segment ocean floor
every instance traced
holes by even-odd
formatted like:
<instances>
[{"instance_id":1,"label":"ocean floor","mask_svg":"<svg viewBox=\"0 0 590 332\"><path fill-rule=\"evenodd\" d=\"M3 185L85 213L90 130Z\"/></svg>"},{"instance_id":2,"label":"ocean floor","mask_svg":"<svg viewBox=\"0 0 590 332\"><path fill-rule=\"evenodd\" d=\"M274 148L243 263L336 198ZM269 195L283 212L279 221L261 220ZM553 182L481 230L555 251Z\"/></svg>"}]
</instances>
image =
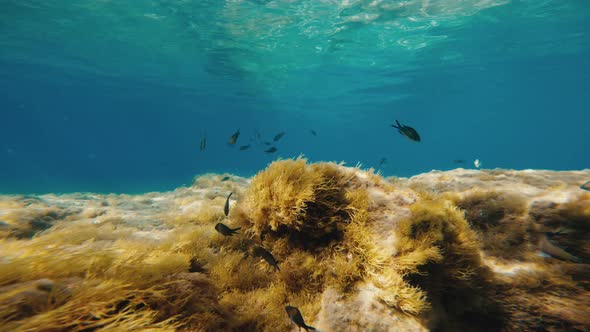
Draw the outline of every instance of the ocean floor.
<instances>
[{"instance_id":1,"label":"ocean floor","mask_svg":"<svg viewBox=\"0 0 590 332\"><path fill-rule=\"evenodd\" d=\"M409 178L384 178L374 172L331 163L310 164L301 159L277 161L251 179L225 174L208 174L197 177L190 187L141 195L102 195L87 193L30 196L0 195L0 331L298 331L298 327L284 309L288 305L298 307L306 324L322 331L537 331L590 330L590 194L579 186L590 179L590 170L557 172L542 170L470 170L434 171ZM238 231L231 236L222 235L214 226L220 222ZM224 213L225 200L231 191L228 217Z\"/></svg>"}]
</instances>

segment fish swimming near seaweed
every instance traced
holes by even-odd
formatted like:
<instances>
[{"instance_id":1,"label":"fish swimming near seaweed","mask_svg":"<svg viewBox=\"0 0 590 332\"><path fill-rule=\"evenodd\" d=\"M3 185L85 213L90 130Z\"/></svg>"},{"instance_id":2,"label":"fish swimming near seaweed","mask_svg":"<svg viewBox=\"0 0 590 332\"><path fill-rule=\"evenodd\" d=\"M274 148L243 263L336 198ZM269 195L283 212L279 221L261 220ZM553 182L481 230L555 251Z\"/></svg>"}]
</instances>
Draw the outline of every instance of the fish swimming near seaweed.
<instances>
[{"instance_id":1,"label":"fish swimming near seaweed","mask_svg":"<svg viewBox=\"0 0 590 332\"><path fill-rule=\"evenodd\" d=\"M249 143L248 145L244 145L239 147L239 150L242 151L248 150L250 147Z\"/></svg>"},{"instance_id":2,"label":"fish swimming near seaweed","mask_svg":"<svg viewBox=\"0 0 590 332\"><path fill-rule=\"evenodd\" d=\"M268 154L276 152L278 149L276 147L272 147L270 148L266 150L265 149L265 153L270 153Z\"/></svg>"},{"instance_id":3,"label":"fish swimming near seaweed","mask_svg":"<svg viewBox=\"0 0 590 332\"><path fill-rule=\"evenodd\" d=\"M221 180L221 182L224 182L229 180L231 178L228 176L224 176Z\"/></svg>"},{"instance_id":4,"label":"fish swimming near seaweed","mask_svg":"<svg viewBox=\"0 0 590 332\"><path fill-rule=\"evenodd\" d=\"M580 262L579 258L567 252L561 248L555 245L549 241L547 234L543 234L540 238L538 244L539 250L553 257L558 259L567 260L573 262Z\"/></svg>"},{"instance_id":5,"label":"fish swimming near seaweed","mask_svg":"<svg viewBox=\"0 0 590 332\"><path fill-rule=\"evenodd\" d=\"M280 133L274 136L273 141L277 142L278 141L285 135L285 132L280 132Z\"/></svg>"},{"instance_id":6,"label":"fish swimming near seaweed","mask_svg":"<svg viewBox=\"0 0 590 332\"><path fill-rule=\"evenodd\" d=\"M215 226L215 230L219 233L225 236L232 236L233 234L237 234L237 230L238 230L242 227L234 228L235 229L230 228L224 224L222 223L217 223Z\"/></svg>"},{"instance_id":7,"label":"fish swimming near seaweed","mask_svg":"<svg viewBox=\"0 0 590 332\"><path fill-rule=\"evenodd\" d=\"M200 143L200 151L204 151L206 147L206 137L207 136L203 135Z\"/></svg>"},{"instance_id":8,"label":"fish swimming near seaweed","mask_svg":"<svg viewBox=\"0 0 590 332\"><path fill-rule=\"evenodd\" d=\"M379 162L379 166L381 166L387 163L387 159L385 158L381 158L381 160Z\"/></svg>"},{"instance_id":9,"label":"fish swimming near seaweed","mask_svg":"<svg viewBox=\"0 0 590 332\"><path fill-rule=\"evenodd\" d=\"M309 326L305 324L304 320L300 311L297 307L292 307L294 306L286 305L285 309L290 319L298 326L299 330L302 328L306 330L307 331L315 331L317 330L313 327Z\"/></svg>"},{"instance_id":10,"label":"fish swimming near seaweed","mask_svg":"<svg viewBox=\"0 0 590 332\"><path fill-rule=\"evenodd\" d=\"M224 213L226 217L228 216L229 212L230 205L229 200L233 193L234 192L230 192L230 193L227 198L224 206Z\"/></svg>"},{"instance_id":11,"label":"fish swimming near seaweed","mask_svg":"<svg viewBox=\"0 0 590 332\"><path fill-rule=\"evenodd\" d=\"M566 235L575 233L575 230L571 228L565 227L561 227L554 231L551 231L545 233L550 239L552 236L559 235Z\"/></svg>"},{"instance_id":12,"label":"fish swimming near seaweed","mask_svg":"<svg viewBox=\"0 0 590 332\"><path fill-rule=\"evenodd\" d=\"M398 132L409 139L413 141L420 142L421 140L420 136L417 131L413 128L405 125L400 124L398 120L395 121L397 125L393 124L391 126L399 130L398 131Z\"/></svg>"},{"instance_id":13,"label":"fish swimming near seaweed","mask_svg":"<svg viewBox=\"0 0 590 332\"><path fill-rule=\"evenodd\" d=\"M230 145L234 145L236 142L240 134L240 130L239 129L230 137L229 142Z\"/></svg>"},{"instance_id":14,"label":"fish swimming near seaweed","mask_svg":"<svg viewBox=\"0 0 590 332\"><path fill-rule=\"evenodd\" d=\"M590 191L590 181L588 181L584 183L579 187L582 189L588 191Z\"/></svg>"},{"instance_id":15,"label":"fish swimming near seaweed","mask_svg":"<svg viewBox=\"0 0 590 332\"><path fill-rule=\"evenodd\" d=\"M263 248L259 246L253 246L251 249L252 255L254 256L263 258L269 265L273 266L276 270L280 271L280 269L278 265L278 263L274 257L270 252Z\"/></svg>"}]
</instances>

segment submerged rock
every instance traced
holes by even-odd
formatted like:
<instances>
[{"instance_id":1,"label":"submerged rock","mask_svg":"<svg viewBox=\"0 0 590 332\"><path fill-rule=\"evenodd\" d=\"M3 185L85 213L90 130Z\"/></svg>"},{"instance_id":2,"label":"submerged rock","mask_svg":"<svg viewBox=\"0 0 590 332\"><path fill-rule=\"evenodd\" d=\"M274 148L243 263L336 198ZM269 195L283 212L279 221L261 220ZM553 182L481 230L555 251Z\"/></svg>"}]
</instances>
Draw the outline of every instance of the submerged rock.
<instances>
[{"instance_id":1,"label":"submerged rock","mask_svg":"<svg viewBox=\"0 0 590 332\"><path fill-rule=\"evenodd\" d=\"M286 304L299 308L307 324L323 331L401 331L532 330L545 329L586 330L590 328L590 193L579 189L579 183L590 177L590 170L572 172L493 170L458 170L425 173L408 179L380 177L374 173L334 164L308 164L302 159L276 162L252 179L212 174L197 177L192 185L168 192L139 195L105 195L83 194L0 197L0 330L98 328L117 330L142 327L163 330L297 330L283 312ZM269 249L282 268L272 272L248 251L257 245ZM216 236L214 226L221 222L242 227L240 233L230 237ZM232 213L226 218L223 211L227 192L233 192Z\"/></svg>"}]
</instances>

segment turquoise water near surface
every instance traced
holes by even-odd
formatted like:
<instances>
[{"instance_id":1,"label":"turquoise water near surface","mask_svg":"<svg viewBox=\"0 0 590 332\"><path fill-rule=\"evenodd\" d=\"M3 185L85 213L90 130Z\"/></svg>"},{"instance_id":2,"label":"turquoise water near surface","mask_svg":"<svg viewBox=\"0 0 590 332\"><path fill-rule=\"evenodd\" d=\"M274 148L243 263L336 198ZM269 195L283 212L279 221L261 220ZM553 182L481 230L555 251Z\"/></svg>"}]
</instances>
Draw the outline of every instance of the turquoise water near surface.
<instances>
[{"instance_id":1,"label":"turquoise water near surface","mask_svg":"<svg viewBox=\"0 0 590 332\"><path fill-rule=\"evenodd\" d=\"M590 3L581 0L549 1L484 0L480 1L149 1L115 2L82 0L52 3L28 0L4 0L0 6L0 193L93 191L106 192L140 192L171 189L190 182L194 175L206 172L229 172L250 177L274 159L305 155L312 161L328 160L379 168L384 175L409 176L431 170L473 166L474 159L481 159L484 168L582 169L590 167L589 96L590 68ZM389 127L396 119L417 129L423 140L416 144ZM276 144L277 153L267 154L265 143L282 131L287 134ZM238 128L242 132L235 147L229 146L226 141ZM208 137L205 152L198 151L202 135ZM242 152L237 147L248 144L252 147Z\"/></svg>"}]
</instances>

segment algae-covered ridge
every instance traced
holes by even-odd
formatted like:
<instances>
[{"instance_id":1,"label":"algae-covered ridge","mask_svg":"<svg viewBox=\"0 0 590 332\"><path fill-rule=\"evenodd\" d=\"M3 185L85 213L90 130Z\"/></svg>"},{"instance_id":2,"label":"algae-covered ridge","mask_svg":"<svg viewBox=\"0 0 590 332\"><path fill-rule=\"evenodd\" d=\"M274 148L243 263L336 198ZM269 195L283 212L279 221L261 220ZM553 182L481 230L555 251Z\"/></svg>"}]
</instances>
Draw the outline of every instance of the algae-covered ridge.
<instances>
[{"instance_id":1,"label":"algae-covered ridge","mask_svg":"<svg viewBox=\"0 0 590 332\"><path fill-rule=\"evenodd\" d=\"M385 178L373 172L332 163L309 163L303 158L276 161L249 180L225 174L199 175L191 186L170 192L139 195L106 195L84 194L0 197L0 331L294 331L298 329L284 309L288 306L297 307L306 323L322 331L390 331L539 330L587 330L590 326L589 260L590 194L578 188L590 171L566 172L500 170L433 172L407 179ZM277 268L271 266L254 248L262 248L276 259ZM215 230L218 222L238 231L227 237ZM227 217L223 211L227 200L230 207Z\"/></svg>"}]
</instances>

